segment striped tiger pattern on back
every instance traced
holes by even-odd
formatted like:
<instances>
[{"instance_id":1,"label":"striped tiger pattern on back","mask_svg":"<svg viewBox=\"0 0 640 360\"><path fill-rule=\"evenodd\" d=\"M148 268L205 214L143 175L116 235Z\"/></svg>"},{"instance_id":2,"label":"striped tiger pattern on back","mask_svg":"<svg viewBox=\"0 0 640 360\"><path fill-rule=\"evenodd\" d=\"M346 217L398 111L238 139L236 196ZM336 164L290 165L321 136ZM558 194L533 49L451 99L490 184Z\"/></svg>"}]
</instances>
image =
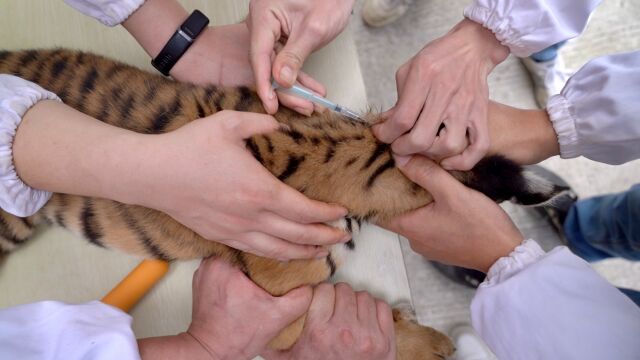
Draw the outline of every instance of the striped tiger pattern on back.
<instances>
[{"instance_id":1,"label":"striped tiger pattern on back","mask_svg":"<svg viewBox=\"0 0 640 360\"><path fill-rule=\"evenodd\" d=\"M389 145L377 141L368 124L356 123L332 113L316 114L311 117L304 117L282 107L275 116L282 126L273 133L255 136L247 140L247 148L260 163L279 179L313 199L342 205L348 208L350 218L342 224L350 230L362 221L384 219L418 208L433 201L428 193L407 179L395 166ZM0 51L0 73L12 74L33 82L58 95L65 104L106 123L140 133L155 134L170 132L194 120L225 110L264 112L256 93L249 87L227 88L179 83L116 61L92 54L62 49L48 50ZM35 215L22 219L0 211L0 254L9 252L27 240L38 223L61 225L98 246L117 249L134 255L170 260L191 259L216 255L240 266L254 282L274 295L281 295L298 286L318 283L329 278L343 259L338 259L336 250L325 259L292 261L285 264L232 249L222 244L205 240L164 213L143 207L122 204L115 201L54 193L51 200ZM474 171L452 173L459 179L500 201L520 196L528 189L519 167L500 157L493 157L482 161ZM404 359L439 359L452 353L451 343L443 334L417 325L396 311L396 331L399 343L397 356ZM296 341L304 322L303 317L284 331L272 344L275 348L288 348ZM357 245L351 242L341 247L357 251Z\"/></svg>"}]
</instances>

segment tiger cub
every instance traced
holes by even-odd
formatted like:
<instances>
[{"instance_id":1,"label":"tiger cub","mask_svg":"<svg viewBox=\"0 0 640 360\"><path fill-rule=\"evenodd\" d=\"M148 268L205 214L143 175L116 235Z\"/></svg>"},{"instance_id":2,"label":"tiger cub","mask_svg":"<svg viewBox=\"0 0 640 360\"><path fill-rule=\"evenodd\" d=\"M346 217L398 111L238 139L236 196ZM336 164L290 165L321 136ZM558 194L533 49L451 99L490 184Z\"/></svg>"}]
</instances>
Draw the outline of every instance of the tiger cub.
<instances>
[{"instance_id":1,"label":"tiger cub","mask_svg":"<svg viewBox=\"0 0 640 360\"><path fill-rule=\"evenodd\" d=\"M345 206L350 211L345 226L350 230L364 221L383 219L418 208L432 201L428 193L402 175L396 167L388 145L376 140L368 125L354 122L331 113L304 117L282 107L275 117L283 126L276 132L247 139L247 148L257 160L279 179L313 199ZM57 49L0 52L0 73L14 74L57 94L67 105L109 124L142 133L156 134L172 131L193 120L224 110L264 112L261 102L253 90L247 87L223 88L212 86L203 87L174 81L97 55L75 51ZM116 249L143 257L176 260L199 258L216 255L238 266L257 284L273 295L281 295L298 286L319 283L328 279L342 260L335 257L354 249L355 244L337 245L325 259L292 261L284 263L242 252L203 238L163 213L138 206L128 205L109 200L54 193L50 201L35 215L20 219L0 210L0 253L10 251L27 240L35 226L42 223L56 224L68 229L98 246ZM515 198L524 203L541 202L550 197L551 193L535 193L518 166L500 157L484 159L473 171L453 173L458 179L500 201ZM394 314L399 359L441 359L453 353L452 343L445 336L432 329L420 326L405 312L395 309ZM295 342L304 324L304 316L279 335L271 344L274 348L287 349Z\"/></svg>"}]
</instances>

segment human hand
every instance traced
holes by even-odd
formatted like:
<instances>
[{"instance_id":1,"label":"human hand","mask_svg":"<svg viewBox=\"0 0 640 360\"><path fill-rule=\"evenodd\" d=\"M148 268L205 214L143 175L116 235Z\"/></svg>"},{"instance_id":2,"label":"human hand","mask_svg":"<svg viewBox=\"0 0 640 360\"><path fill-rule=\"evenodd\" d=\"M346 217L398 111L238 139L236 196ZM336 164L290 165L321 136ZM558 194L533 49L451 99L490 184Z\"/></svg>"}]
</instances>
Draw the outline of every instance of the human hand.
<instances>
[{"instance_id":1,"label":"human hand","mask_svg":"<svg viewBox=\"0 0 640 360\"><path fill-rule=\"evenodd\" d=\"M408 238L413 250L432 260L478 270L486 273L491 266L501 257L509 255L523 240L522 235L505 212L494 202L482 194L465 186L435 163L422 156L416 156L409 158L396 157L396 163L400 169L408 178L424 188L433 196L434 201L424 207L397 217L381 225L386 228Z\"/></svg>"},{"instance_id":2,"label":"human hand","mask_svg":"<svg viewBox=\"0 0 640 360\"><path fill-rule=\"evenodd\" d=\"M254 359L278 333L305 313L309 307L312 296L311 288L307 287L295 289L280 297L273 297L260 288L235 267L220 259L209 258L202 261L193 278L193 299L192 322L187 332L192 336L216 359Z\"/></svg>"},{"instance_id":3,"label":"human hand","mask_svg":"<svg viewBox=\"0 0 640 360\"><path fill-rule=\"evenodd\" d=\"M194 121L174 131L160 135L150 135L140 148L144 153L135 158L144 159L138 166L139 171L123 181L125 194L115 198L125 198L127 202L157 209L166 213L207 239L218 241L237 249L280 260L326 256L327 250L313 245L327 245L349 240L350 235L342 231L320 223L336 220L346 215L346 209L312 200L281 182L264 168L246 149L244 140L254 135L276 130L279 124L270 116L258 114L224 111L214 115Z\"/></svg>"},{"instance_id":4,"label":"human hand","mask_svg":"<svg viewBox=\"0 0 640 360\"><path fill-rule=\"evenodd\" d=\"M307 76L300 76L300 70L304 62L309 55L332 40L345 28L354 5L355 0L317 0L313 1L293 0L251 0L247 22L251 35L251 46L250 57L256 81L257 91L268 113L273 114L279 109L276 95L271 86L271 76L283 87L291 87L297 80L309 88L312 79ZM312 109L312 104L296 98L297 102L292 107L298 111ZM276 54L274 50L280 42L285 46ZM320 94L325 95L316 88L310 88ZM295 99L289 99L290 104Z\"/></svg>"},{"instance_id":5,"label":"human hand","mask_svg":"<svg viewBox=\"0 0 640 360\"><path fill-rule=\"evenodd\" d=\"M313 360L335 359L356 360L361 359L372 360L395 359L396 349L393 320L390 307L382 301L374 298L366 292L354 292L349 285L343 283L336 285L325 283L316 286L307 316L302 334L291 350L283 351L265 350L261 355L270 360L302 359Z\"/></svg>"},{"instance_id":6,"label":"human hand","mask_svg":"<svg viewBox=\"0 0 640 360\"><path fill-rule=\"evenodd\" d=\"M401 67L396 74L398 101L396 105L383 115L386 121L374 127L374 132L381 141L392 144L392 150L400 155L422 154L440 162L442 166L448 169L467 170L473 167L486 153L489 147L489 137L487 125L488 92L487 77L494 67L508 56L509 52L508 48L500 44L491 31L472 21L465 19L444 36L429 43L420 52ZM439 131L442 123L445 127Z\"/></svg>"},{"instance_id":7,"label":"human hand","mask_svg":"<svg viewBox=\"0 0 640 360\"><path fill-rule=\"evenodd\" d=\"M212 84L222 86L254 85L255 82L249 59L250 41L249 31L245 23L231 25L208 27L204 29L191 46L182 56L170 71L170 75L177 80L202 85ZM146 0L144 4L122 24L134 37L151 57L155 58L176 29L189 15L177 0ZM284 94L278 94L278 99L285 105L305 115L309 116L315 109L312 103ZM301 72L299 78L301 84L321 95L327 94L324 86L305 74Z\"/></svg>"},{"instance_id":8,"label":"human hand","mask_svg":"<svg viewBox=\"0 0 640 360\"><path fill-rule=\"evenodd\" d=\"M179 81L202 85L214 84L221 86L232 86L251 85L255 83L249 60L249 33L245 23L231 25L208 27L201 33L193 44L174 66L170 72L171 76Z\"/></svg>"}]
</instances>

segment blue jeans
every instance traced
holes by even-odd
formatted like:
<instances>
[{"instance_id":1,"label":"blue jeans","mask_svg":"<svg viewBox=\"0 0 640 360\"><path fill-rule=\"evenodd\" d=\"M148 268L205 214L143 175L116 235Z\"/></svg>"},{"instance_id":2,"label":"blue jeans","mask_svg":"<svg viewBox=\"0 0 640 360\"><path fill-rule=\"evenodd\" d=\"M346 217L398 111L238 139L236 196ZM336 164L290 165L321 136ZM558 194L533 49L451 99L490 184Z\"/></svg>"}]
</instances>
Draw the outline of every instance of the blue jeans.
<instances>
[{"instance_id":1,"label":"blue jeans","mask_svg":"<svg viewBox=\"0 0 640 360\"><path fill-rule=\"evenodd\" d=\"M562 41L562 42L552 45L547 48L540 51L531 55L530 58L537 62L544 62L552 60L556 58L560 48L565 45L566 41Z\"/></svg>"},{"instance_id":2,"label":"blue jeans","mask_svg":"<svg viewBox=\"0 0 640 360\"><path fill-rule=\"evenodd\" d=\"M621 193L596 197L576 202L570 210L564 224L564 229L570 248L575 254L588 261L592 262L613 257L619 257L631 260L640 260L640 184L636 184L627 191ZM640 306L640 291L627 289L620 290Z\"/></svg>"}]
</instances>

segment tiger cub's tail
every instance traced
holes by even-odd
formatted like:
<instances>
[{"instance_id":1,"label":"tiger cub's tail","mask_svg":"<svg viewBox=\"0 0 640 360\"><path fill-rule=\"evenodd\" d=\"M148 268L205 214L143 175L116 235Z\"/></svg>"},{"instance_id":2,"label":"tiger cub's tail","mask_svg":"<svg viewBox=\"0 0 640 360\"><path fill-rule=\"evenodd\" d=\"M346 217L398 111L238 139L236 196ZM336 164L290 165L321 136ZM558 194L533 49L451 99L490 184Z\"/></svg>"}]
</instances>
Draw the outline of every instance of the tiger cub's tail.
<instances>
[{"instance_id":1,"label":"tiger cub's tail","mask_svg":"<svg viewBox=\"0 0 640 360\"><path fill-rule=\"evenodd\" d=\"M568 187L556 184L532 171L522 167L514 162L502 156L496 155L484 158L470 172L453 172L455 176L466 185L485 194L496 202L509 201L522 205L533 206L542 206L550 203L561 194L570 189Z\"/></svg>"}]
</instances>

